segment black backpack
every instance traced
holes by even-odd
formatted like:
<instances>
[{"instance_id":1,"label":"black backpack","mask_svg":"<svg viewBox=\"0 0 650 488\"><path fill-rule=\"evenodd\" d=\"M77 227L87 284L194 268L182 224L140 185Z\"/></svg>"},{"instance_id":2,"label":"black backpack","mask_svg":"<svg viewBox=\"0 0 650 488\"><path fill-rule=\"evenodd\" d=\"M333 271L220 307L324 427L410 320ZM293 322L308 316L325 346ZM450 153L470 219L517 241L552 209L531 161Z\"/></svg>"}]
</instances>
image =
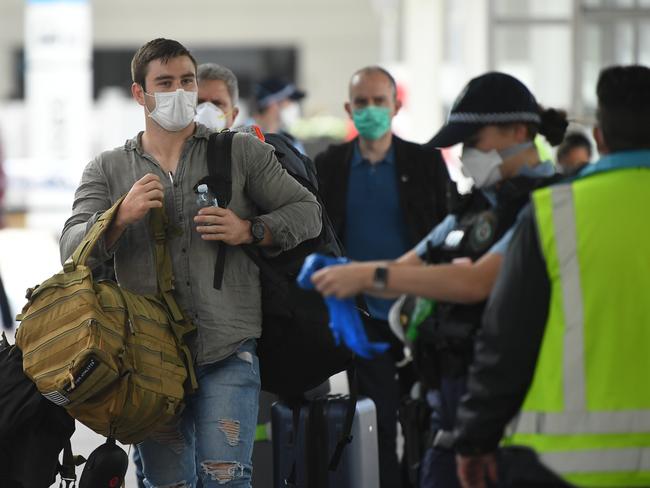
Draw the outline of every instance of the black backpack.
<instances>
[{"instance_id":1,"label":"black backpack","mask_svg":"<svg viewBox=\"0 0 650 488\"><path fill-rule=\"evenodd\" d=\"M293 435L298 437L300 409L304 393L323 383L331 376L346 369L350 380L350 396L341 434L328 464L328 471L336 471L345 448L352 440L351 432L358 395L353 353L343 345L336 345L330 330L327 306L319 293L298 288L296 279L306 257L315 252L332 256L343 256L343 247L335 232L318 191L318 177L313 161L295 149L290 139L281 134L264 134L265 142L273 146L278 160L288 173L315 196L322 209L322 229L318 237L303 242L296 247L273 258L262 257L254 246L241 246L245 253L259 268L262 287L262 305L263 311L262 336L258 342L257 353L259 358L262 389L281 396L293 410ZM232 192L231 170L232 166L231 150L234 132L223 131L210 136L207 154L209 175L205 181L225 208L230 201ZM214 287L220 288L227 246L220 244L215 267ZM296 486L296 458L285 481L286 486ZM320 473L325 480L328 474Z\"/></svg>"},{"instance_id":2,"label":"black backpack","mask_svg":"<svg viewBox=\"0 0 650 488\"><path fill-rule=\"evenodd\" d=\"M74 486L75 474L75 466L84 460L79 457L73 457L70 444L70 438L74 431L74 421L68 414L65 409L54 404L42 396L28 377L23 372L21 351L15 346L9 344L3 333L0 337L0 486L9 488L20 487L47 488L54 482L57 474L61 475L61 487ZM58 455L63 450L63 465L58 463Z\"/></svg>"},{"instance_id":3,"label":"black backpack","mask_svg":"<svg viewBox=\"0 0 650 488\"><path fill-rule=\"evenodd\" d=\"M343 250L325 210L318 192L318 183L315 165L310 159L297 151L286 137L280 134L265 134L266 143L273 146L278 160L285 169L317 198L322 208L322 229L320 235L313 239L308 240L274 258L262 257L254 246L242 246L243 251L259 266L262 285L262 298L263 316L262 333L257 350L260 362L262 389L287 398L295 398L324 382L331 376L351 366L353 355L344 345L336 345L329 328L329 320L327 308L321 296L317 292L304 290L297 286L296 279L306 256L314 252L341 257ZM231 151L234 132L224 131L210 135L208 147L208 177L206 181L223 206L227 207L231 197ZM227 247L223 244L219 248L215 270L215 288L220 288Z\"/></svg>"}]
</instances>

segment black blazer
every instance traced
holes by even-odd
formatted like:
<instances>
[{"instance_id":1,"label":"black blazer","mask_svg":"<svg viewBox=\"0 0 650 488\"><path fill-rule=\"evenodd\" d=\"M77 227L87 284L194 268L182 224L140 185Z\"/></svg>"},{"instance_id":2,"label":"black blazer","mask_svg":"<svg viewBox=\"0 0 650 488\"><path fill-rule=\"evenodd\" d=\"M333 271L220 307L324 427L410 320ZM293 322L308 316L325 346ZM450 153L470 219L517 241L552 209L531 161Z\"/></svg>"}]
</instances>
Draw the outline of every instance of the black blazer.
<instances>
[{"instance_id":1,"label":"black blazer","mask_svg":"<svg viewBox=\"0 0 650 488\"><path fill-rule=\"evenodd\" d=\"M457 193L455 183L451 181L446 165L439 151L432 149L426 149L421 145L405 141L393 135L393 143L398 181L399 201L409 233L409 237L413 246L426 236L430 230L448 214L448 203ZM319 180L319 192L338 236L344 243L345 216L350 165L355 141L330 146L315 158Z\"/></svg>"}]
</instances>

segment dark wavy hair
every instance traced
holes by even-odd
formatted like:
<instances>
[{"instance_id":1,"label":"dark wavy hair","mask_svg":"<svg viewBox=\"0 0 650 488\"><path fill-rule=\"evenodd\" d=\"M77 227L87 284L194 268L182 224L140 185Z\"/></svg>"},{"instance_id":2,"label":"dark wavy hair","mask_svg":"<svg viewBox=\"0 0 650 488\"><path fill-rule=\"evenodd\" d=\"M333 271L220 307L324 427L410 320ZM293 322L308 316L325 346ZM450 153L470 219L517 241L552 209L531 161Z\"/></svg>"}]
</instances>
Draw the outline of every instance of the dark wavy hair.
<instances>
[{"instance_id":1,"label":"dark wavy hair","mask_svg":"<svg viewBox=\"0 0 650 488\"><path fill-rule=\"evenodd\" d=\"M159 58L163 64L172 58L180 56L186 56L190 58L194 65L195 72L197 67L196 61L188 49L177 41L163 38L158 38L148 42L139 48L132 59L131 66L132 82L139 83L146 91L145 82L149 63Z\"/></svg>"}]
</instances>

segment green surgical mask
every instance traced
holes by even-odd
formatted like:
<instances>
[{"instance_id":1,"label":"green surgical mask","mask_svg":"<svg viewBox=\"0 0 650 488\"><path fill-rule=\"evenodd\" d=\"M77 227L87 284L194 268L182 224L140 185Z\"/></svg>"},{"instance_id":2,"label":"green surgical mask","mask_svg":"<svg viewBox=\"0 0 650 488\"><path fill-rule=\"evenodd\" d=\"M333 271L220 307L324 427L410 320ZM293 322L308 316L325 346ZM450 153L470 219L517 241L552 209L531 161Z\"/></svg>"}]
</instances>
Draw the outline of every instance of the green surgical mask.
<instances>
[{"instance_id":1,"label":"green surgical mask","mask_svg":"<svg viewBox=\"0 0 650 488\"><path fill-rule=\"evenodd\" d=\"M368 106L354 111L352 115L354 124L361 137L370 140L377 140L389 131L391 126L391 118L390 109L385 107Z\"/></svg>"}]
</instances>

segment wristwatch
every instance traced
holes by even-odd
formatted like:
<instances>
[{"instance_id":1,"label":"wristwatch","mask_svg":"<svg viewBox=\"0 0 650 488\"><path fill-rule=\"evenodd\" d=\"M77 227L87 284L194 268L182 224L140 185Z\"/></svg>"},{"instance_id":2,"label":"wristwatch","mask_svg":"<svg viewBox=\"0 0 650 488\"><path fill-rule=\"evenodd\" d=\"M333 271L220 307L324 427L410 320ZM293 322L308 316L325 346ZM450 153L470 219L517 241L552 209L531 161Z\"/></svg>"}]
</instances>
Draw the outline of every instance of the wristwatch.
<instances>
[{"instance_id":1,"label":"wristwatch","mask_svg":"<svg viewBox=\"0 0 650 488\"><path fill-rule=\"evenodd\" d=\"M251 232L253 240L251 244L256 244L263 240L265 235L265 224L261 219L257 218L252 218L254 219L250 219L251 225Z\"/></svg>"},{"instance_id":2,"label":"wristwatch","mask_svg":"<svg viewBox=\"0 0 650 488\"><path fill-rule=\"evenodd\" d=\"M388 276L388 268L384 266L380 266L375 269L372 284L374 289L380 291L385 290L387 286Z\"/></svg>"}]
</instances>

